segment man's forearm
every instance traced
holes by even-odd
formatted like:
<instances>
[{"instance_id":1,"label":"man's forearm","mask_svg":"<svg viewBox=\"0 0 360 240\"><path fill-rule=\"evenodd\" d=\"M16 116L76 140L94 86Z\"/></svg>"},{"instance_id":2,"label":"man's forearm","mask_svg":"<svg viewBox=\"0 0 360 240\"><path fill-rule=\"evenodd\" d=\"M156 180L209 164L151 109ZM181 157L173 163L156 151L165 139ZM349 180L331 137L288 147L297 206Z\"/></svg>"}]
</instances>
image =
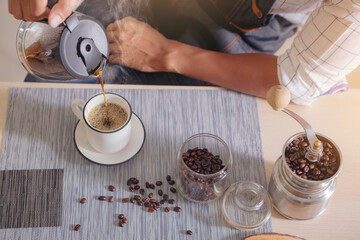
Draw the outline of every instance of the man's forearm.
<instances>
[{"instance_id":1,"label":"man's forearm","mask_svg":"<svg viewBox=\"0 0 360 240\"><path fill-rule=\"evenodd\" d=\"M265 97L267 91L270 87L279 83L277 75L277 57L272 55L260 53L238 54L228 54L201 49L187 45L172 40L170 53L167 58L169 71L176 72L194 78L215 84L216 85L253 95L261 97Z\"/></svg>"}]
</instances>

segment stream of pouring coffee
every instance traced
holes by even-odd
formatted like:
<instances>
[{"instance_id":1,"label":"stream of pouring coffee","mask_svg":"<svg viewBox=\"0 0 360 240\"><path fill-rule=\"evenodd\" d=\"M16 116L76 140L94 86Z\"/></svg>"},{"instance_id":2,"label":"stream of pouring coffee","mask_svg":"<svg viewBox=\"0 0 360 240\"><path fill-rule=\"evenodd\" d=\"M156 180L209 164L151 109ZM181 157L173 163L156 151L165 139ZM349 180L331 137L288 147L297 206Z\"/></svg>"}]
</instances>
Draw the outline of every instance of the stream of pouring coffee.
<instances>
[{"instance_id":1,"label":"stream of pouring coffee","mask_svg":"<svg viewBox=\"0 0 360 240\"><path fill-rule=\"evenodd\" d=\"M105 93L103 79L102 75L102 71L98 71L97 76L100 80L101 85L104 98L104 101L106 109L106 118L107 124L110 124L110 122L108 108L107 101Z\"/></svg>"}]
</instances>

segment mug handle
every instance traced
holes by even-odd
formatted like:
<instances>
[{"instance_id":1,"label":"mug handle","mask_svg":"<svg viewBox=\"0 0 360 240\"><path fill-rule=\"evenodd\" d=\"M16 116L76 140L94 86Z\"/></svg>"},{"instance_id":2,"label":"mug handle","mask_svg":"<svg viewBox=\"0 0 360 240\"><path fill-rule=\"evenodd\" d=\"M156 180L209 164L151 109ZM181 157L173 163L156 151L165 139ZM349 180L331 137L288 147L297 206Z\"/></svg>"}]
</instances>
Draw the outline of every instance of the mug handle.
<instances>
[{"instance_id":1,"label":"mug handle","mask_svg":"<svg viewBox=\"0 0 360 240\"><path fill-rule=\"evenodd\" d=\"M80 99L76 99L72 102L71 107L73 112L79 120L82 120L83 116L83 110L86 102Z\"/></svg>"}]
</instances>

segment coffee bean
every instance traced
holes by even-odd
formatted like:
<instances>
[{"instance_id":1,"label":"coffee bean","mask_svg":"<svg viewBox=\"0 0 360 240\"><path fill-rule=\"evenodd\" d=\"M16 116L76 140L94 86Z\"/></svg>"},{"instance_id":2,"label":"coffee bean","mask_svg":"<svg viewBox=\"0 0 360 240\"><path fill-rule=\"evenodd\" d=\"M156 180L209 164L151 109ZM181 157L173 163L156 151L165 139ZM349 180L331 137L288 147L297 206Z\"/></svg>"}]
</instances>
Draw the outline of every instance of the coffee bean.
<instances>
[{"instance_id":1,"label":"coffee bean","mask_svg":"<svg viewBox=\"0 0 360 240\"><path fill-rule=\"evenodd\" d=\"M170 212L170 207L165 207L164 210L166 212Z\"/></svg>"},{"instance_id":2,"label":"coffee bean","mask_svg":"<svg viewBox=\"0 0 360 240\"><path fill-rule=\"evenodd\" d=\"M122 201L124 203L128 203L130 200L130 198L123 198Z\"/></svg>"},{"instance_id":3,"label":"coffee bean","mask_svg":"<svg viewBox=\"0 0 360 240\"><path fill-rule=\"evenodd\" d=\"M150 199L150 203L155 203L157 201L154 199Z\"/></svg>"},{"instance_id":4,"label":"coffee bean","mask_svg":"<svg viewBox=\"0 0 360 240\"><path fill-rule=\"evenodd\" d=\"M120 219L120 220L124 218L126 216L124 214L120 214L118 218Z\"/></svg>"},{"instance_id":5,"label":"coffee bean","mask_svg":"<svg viewBox=\"0 0 360 240\"><path fill-rule=\"evenodd\" d=\"M82 198L80 201L81 204L87 203L86 202L87 199L86 198Z\"/></svg>"},{"instance_id":6,"label":"coffee bean","mask_svg":"<svg viewBox=\"0 0 360 240\"><path fill-rule=\"evenodd\" d=\"M128 221L126 217L123 217L121 220L122 222L126 224Z\"/></svg>"},{"instance_id":7,"label":"coffee bean","mask_svg":"<svg viewBox=\"0 0 360 240\"><path fill-rule=\"evenodd\" d=\"M324 150L321 159L317 162L309 162L305 156L307 152L307 147L310 145L306 137L303 138L295 139L285 148L285 160L290 169L296 174L304 179L313 180L323 180L329 178L335 174L339 166L338 154L335 149L329 142L323 141Z\"/></svg>"},{"instance_id":8,"label":"coffee bean","mask_svg":"<svg viewBox=\"0 0 360 240\"><path fill-rule=\"evenodd\" d=\"M146 187L146 188L150 188L150 183L148 182L145 183Z\"/></svg>"},{"instance_id":9,"label":"coffee bean","mask_svg":"<svg viewBox=\"0 0 360 240\"><path fill-rule=\"evenodd\" d=\"M154 184L150 184L149 186L151 189L155 189L155 185Z\"/></svg>"},{"instance_id":10,"label":"coffee bean","mask_svg":"<svg viewBox=\"0 0 360 240\"><path fill-rule=\"evenodd\" d=\"M131 186L130 185L129 190L130 192L134 192L135 189Z\"/></svg>"},{"instance_id":11,"label":"coffee bean","mask_svg":"<svg viewBox=\"0 0 360 240\"><path fill-rule=\"evenodd\" d=\"M161 186L162 184L162 182L160 181L156 181L156 186Z\"/></svg>"},{"instance_id":12,"label":"coffee bean","mask_svg":"<svg viewBox=\"0 0 360 240\"><path fill-rule=\"evenodd\" d=\"M174 210L176 212L181 212L181 208L179 207L174 207L173 211Z\"/></svg>"},{"instance_id":13,"label":"coffee bean","mask_svg":"<svg viewBox=\"0 0 360 240\"><path fill-rule=\"evenodd\" d=\"M153 210L157 210L156 211L160 209L160 206L157 206L157 205L153 207L155 209Z\"/></svg>"},{"instance_id":14,"label":"coffee bean","mask_svg":"<svg viewBox=\"0 0 360 240\"><path fill-rule=\"evenodd\" d=\"M132 180L132 183L136 185L137 184L139 183L139 180L135 178Z\"/></svg>"},{"instance_id":15,"label":"coffee bean","mask_svg":"<svg viewBox=\"0 0 360 240\"><path fill-rule=\"evenodd\" d=\"M99 196L98 199L102 201L105 201L106 199L106 197L104 196Z\"/></svg>"},{"instance_id":16,"label":"coffee bean","mask_svg":"<svg viewBox=\"0 0 360 240\"><path fill-rule=\"evenodd\" d=\"M148 197L151 198L153 197L153 193L149 193Z\"/></svg>"},{"instance_id":17,"label":"coffee bean","mask_svg":"<svg viewBox=\"0 0 360 240\"><path fill-rule=\"evenodd\" d=\"M145 202L144 206L146 207L150 207L151 206L150 202Z\"/></svg>"},{"instance_id":18,"label":"coffee bean","mask_svg":"<svg viewBox=\"0 0 360 240\"><path fill-rule=\"evenodd\" d=\"M161 205L165 203L165 200L163 199L159 201L161 202L160 203Z\"/></svg>"},{"instance_id":19,"label":"coffee bean","mask_svg":"<svg viewBox=\"0 0 360 240\"><path fill-rule=\"evenodd\" d=\"M115 191L115 187L113 185L109 185L108 189L110 190L108 191L114 192Z\"/></svg>"},{"instance_id":20,"label":"coffee bean","mask_svg":"<svg viewBox=\"0 0 360 240\"><path fill-rule=\"evenodd\" d=\"M114 197L112 196L110 196L108 200L111 204L114 200Z\"/></svg>"},{"instance_id":21,"label":"coffee bean","mask_svg":"<svg viewBox=\"0 0 360 240\"><path fill-rule=\"evenodd\" d=\"M162 189L158 190L158 195L161 196L163 195L163 191L161 190Z\"/></svg>"},{"instance_id":22,"label":"coffee bean","mask_svg":"<svg viewBox=\"0 0 360 240\"><path fill-rule=\"evenodd\" d=\"M147 196L146 198L145 196L143 199L143 202L147 202L148 200Z\"/></svg>"},{"instance_id":23,"label":"coffee bean","mask_svg":"<svg viewBox=\"0 0 360 240\"><path fill-rule=\"evenodd\" d=\"M137 203L140 207L141 206L143 205L143 202L140 200L138 200Z\"/></svg>"},{"instance_id":24,"label":"coffee bean","mask_svg":"<svg viewBox=\"0 0 360 240\"><path fill-rule=\"evenodd\" d=\"M166 180L169 181L171 180L171 176L169 175L167 175Z\"/></svg>"},{"instance_id":25,"label":"coffee bean","mask_svg":"<svg viewBox=\"0 0 360 240\"><path fill-rule=\"evenodd\" d=\"M188 235L192 235L192 231L191 230L187 230L186 234Z\"/></svg>"},{"instance_id":26,"label":"coffee bean","mask_svg":"<svg viewBox=\"0 0 360 240\"><path fill-rule=\"evenodd\" d=\"M171 180L169 181L168 182L169 185L174 185L175 183L175 181L173 180Z\"/></svg>"},{"instance_id":27,"label":"coffee bean","mask_svg":"<svg viewBox=\"0 0 360 240\"><path fill-rule=\"evenodd\" d=\"M81 227L81 225L80 224L76 224L74 228L75 231L79 231Z\"/></svg>"},{"instance_id":28,"label":"coffee bean","mask_svg":"<svg viewBox=\"0 0 360 240\"><path fill-rule=\"evenodd\" d=\"M145 190L144 189L140 189L139 192L142 196L143 195L145 194Z\"/></svg>"},{"instance_id":29,"label":"coffee bean","mask_svg":"<svg viewBox=\"0 0 360 240\"><path fill-rule=\"evenodd\" d=\"M171 187L170 190L172 193L176 193L176 189L173 187Z\"/></svg>"},{"instance_id":30,"label":"coffee bean","mask_svg":"<svg viewBox=\"0 0 360 240\"><path fill-rule=\"evenodd\" d=\"M169 198L170 197L166 194L165 195L164 193L163 198L166 202Z\"/></svg>"},{"instance_id":31,"label":"coffee bean","mask_svg":"<svg viewBox=\"0 0 360 240\"><path fill-rule=\"evenodd\" d=\"M135 203L135 199L133 198L131 198L130 201L131 203Z\"/></svg>"},{"instance_id":32,"label":"coffee bean","mask_svg":"<svg viewBox=\"0 0 360 240\"><path fill-rule=\"evenodd\" d=\"M224 168L223 162L222 161L218 155L215 156L207 151L203 149L193 148L195 149L190 149L185 153L183 153L182 158L185 164L192 170L197 173L204 174L210 174L215 173L219 171ZM172 185L176 183L174 182L170 182L169 180L169 184Z\"/></svg>"},{"instance_id":33,"label":"coffee bean","mask_svg":"<svg viewBox=\"0 0 360 240\"><path fill-rule=\"evenodd\" d=\"M131 178L127 180L127 185L130 186L134 183L132 183L132 178Z\"/></svg>"},{"instance_id":34,"label":"coffee bean","mask_svg":"<svg viewBox=\"0 0 360 240\"><path fill-rule=\"evenodd\" d=\"M149 208L148 211L150 213L154 212L154 208Z\"/></svg>"},{"instance_id":35,"label":"coffee bean","mask_svg":"<svg viewBox=\"0 0 360 240\"><path fill-rule=\"evenodd\" d=\"M124 227L124 223L121 221L120 220L119 225L120 227Z\"/></svg>"},{"instance_id":36,"label":"coffee bean","mask_svg":"<svg viewBox=\"0 0 360 240\"><path fill-rule=\"evenodd\" d=\"M174 204L175 202L175 200L173 199L169 199L168 202L170 204Z\"/></svg>"}]
</instances>

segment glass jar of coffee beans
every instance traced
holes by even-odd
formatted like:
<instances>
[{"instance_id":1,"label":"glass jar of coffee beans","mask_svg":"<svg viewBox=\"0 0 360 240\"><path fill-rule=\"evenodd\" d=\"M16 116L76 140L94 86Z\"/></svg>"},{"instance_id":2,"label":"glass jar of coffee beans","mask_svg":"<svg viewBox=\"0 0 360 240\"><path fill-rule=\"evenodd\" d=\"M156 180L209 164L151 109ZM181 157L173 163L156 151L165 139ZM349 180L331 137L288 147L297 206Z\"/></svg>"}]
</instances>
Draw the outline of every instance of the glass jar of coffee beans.
<instances>
[{"instance_id":1,"label":"glass jar of coffee beans","mask_svg":"<svg viewBox=\"0 0 360 240\"><path fill-rule=\"evenodd\" d=\"M176 182L178 190L183 196L189 200L197 202L208 202L216 199L222 196L229 185L228 177L231 171L232 163L232 156L229 148L225 142L220 138L214 135L206 133L201 133L192 136L186 140L180 149L177 157Z\"/></svg>"}]
</instances>

